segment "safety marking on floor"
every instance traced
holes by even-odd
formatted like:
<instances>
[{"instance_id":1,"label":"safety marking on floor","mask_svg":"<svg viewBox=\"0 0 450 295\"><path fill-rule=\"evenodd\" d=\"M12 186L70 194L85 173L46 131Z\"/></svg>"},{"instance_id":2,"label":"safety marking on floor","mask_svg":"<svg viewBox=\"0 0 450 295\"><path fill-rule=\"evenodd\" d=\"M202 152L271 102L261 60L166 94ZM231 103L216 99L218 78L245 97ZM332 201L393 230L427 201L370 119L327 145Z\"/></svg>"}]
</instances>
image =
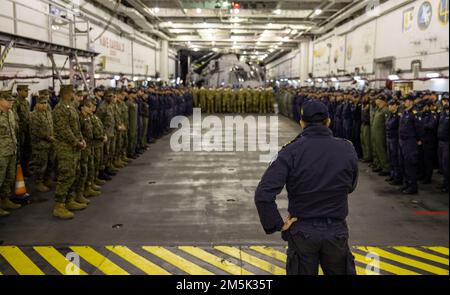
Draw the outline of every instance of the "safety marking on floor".
<instances>
[{"instance_id":1,"label":"safety marking on floor","mask_svg":"<svg viewBox=\"0 0 450 295\"><path fill-rule=\"evenodd\" d=\"M12 246L0 246L0 275L49 275L53 274L74 275L92 275L96 274L115 275L178 275L182 274L199 275L270 275L286 275L285 267L287 256L285 247L270 247L261 245L247 246L224 246L220 245L207 247L185 246L173 246L169 247L155 246L137 246L129 247L122 245L106 246L84 246L57 247L49 246L22 247ZM398 246L388 247L356 246L352 249L358 275L449 275L449 248L441 246L430 246L416 247ZM319 274L323 274L323 270L319 268Z\"/></svg>"}]
</instances>

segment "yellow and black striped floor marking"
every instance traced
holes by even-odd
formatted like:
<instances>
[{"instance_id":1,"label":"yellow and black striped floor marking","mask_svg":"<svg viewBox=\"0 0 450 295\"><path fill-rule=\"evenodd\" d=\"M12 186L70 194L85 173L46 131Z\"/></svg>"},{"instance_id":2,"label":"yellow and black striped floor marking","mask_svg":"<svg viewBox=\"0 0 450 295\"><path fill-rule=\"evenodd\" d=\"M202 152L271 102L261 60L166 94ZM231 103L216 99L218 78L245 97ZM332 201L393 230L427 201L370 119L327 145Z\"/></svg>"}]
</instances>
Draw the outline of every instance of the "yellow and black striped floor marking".
<instances>
[{"instance_id":1,"label":"yellow and black striped floor marking","mask_svg":"<svg viewBox=\"0 0 450 295\"><path fill-rule=\"evenodd\" d=\"M202 247L188 246L169 247L155 246L129 247L120 245L99 247L83 246L58 247L48 246L23 247L11 246L0 246L0 275L64 275L68 274L85 275L168 275L172 274L207 275L254 275L263 274L286 275L285 266L287 257L285 251L285 247L271 247L258 245L245 247L223 246ZM383 247L359 246L352 248L358 275L365 275L449 275L449 248L440 246L409 247L405 246Z\"/></svg>"}]
</instances>

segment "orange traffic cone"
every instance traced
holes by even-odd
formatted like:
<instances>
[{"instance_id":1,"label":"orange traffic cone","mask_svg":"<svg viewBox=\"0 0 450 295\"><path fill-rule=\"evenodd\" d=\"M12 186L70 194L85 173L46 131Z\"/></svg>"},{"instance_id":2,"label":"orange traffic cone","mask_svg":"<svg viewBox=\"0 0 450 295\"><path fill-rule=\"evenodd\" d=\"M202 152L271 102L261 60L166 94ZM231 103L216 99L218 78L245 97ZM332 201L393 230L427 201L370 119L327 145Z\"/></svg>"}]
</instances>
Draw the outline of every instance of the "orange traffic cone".
<instances>
[{"instance_id":1,"label":"orange traffic cone","mask_svg":"<svg viewBox=\"0 0 450 295\"><path fill-rule=\"evenodd\" d=\"M22 168L20 164L18 164L17 167L16 179L15 190L15 195L19 197L25 196L27 193Z\"/></svg>"}]
</instances>

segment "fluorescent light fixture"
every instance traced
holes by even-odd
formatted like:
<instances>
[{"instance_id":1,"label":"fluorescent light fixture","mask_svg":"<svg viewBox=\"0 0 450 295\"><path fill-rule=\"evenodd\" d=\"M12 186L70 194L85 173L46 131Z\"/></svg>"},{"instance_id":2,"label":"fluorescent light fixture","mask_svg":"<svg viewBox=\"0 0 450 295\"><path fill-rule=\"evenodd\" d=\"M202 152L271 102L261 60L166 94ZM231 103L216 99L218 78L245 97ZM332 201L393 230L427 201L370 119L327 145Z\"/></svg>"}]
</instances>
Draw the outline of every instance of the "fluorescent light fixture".
<instances>
[{"instance_id":1,"label":"fluorescent light fixture","mask_svg":"<svg viewBox=\"0 0 450 295\"><path fill-rule=\"evenodd\" d=\"M101 78L100 77L100 75L98 74L94 74L94 78L97 79Z\"/></svg>"},{"instance_id":2,"label":"fluorescent light fixture","mask_svg":"<svg viewBox=\"0 0 450 295\"><path fill-rule=\"evenodd\" d=\"M389 80L393 81L394 80L399 80L400 79L398 75L394 74L388 76Z\"/></svg>"},{"instance_id":3,"label":"fluorescent light fixture","mask_svg":"<svg viewBox=\"0 0 450 295\"><path fill-rule=\"evenodd\" d=\"M173 25L174 24L170 21L168 21L167 24L167 26L172 27Z\"/></svg>"},{"instance_id":4,"label":"fluorescent light fixture","mask_svg":"<svg viewBox=\"0 0 450 295\"><path fill-rule=\"evenodd\" d=\"M119 75L115 75L114 78L114 80L120 80L120 76Z\"/></svg>"},{"instance_id":5,"label":"fluorescent light fixture","mask_svg":"<svg viewBox=\"0 0 450 295\"><path fill-rule=\"evenodd\" d=\"M160 82L161 80L161 78L157 78L157 82Z\"/></svg>"},{"instance_id":6,"label":"fluorescent light fixture","mask_svg":"<svg viewBox=\"0 0 450 295\"><path fill-rule=\"evenodd\" d=\"M322 14L323 11L320 9L315 9L314 13L315 15L319 15Z\"/></svg>"},{"instance_id":7,"label":"fluorescent light fixture","mask_svg":"<svg viewBox=\"0 0 450 295\"><path fill-rule=\"evenodd\" d=\"M324 82L323 81L323 79L320 78L316 80L319 82L320 83Z\"/></svg>"},{"instance_id":8,"label":"fluorescent light fixture","mask_svg":"<svg viewBox=\"0 0 450 295\"><path fill-rule=\"evenodd\" d=\"M277 9L273 11L274 14L279 15L281 14L281 9Z\"/></svg>"},{"instance_id":9,"label":"fluorescent light fixture","mask_svg":"<svg viewBox=\"0 0 450 295\"><path fill-rule=\"evenodd\" d=\"M307 82L312 82L312 79L308 78L310 79L307 79Z\"/></svg>"},{"instance_id":10,"label":"fluorescent light fixture","mask_svg":"<svg viewBox=\"0 0 450 295\"><path fill-rule=\"evenodd\" d=\"M215 52L219 51L218 48L214 48L211 50Z\"/></svg>"},{"instance_id":11,"label":"fluorescent light fixture","mask_svg":"<svg viewBox=\"0 0 450 295\"><path fill-rule=\"evenodd\" d=\"M202 9L201 8L197 8L196 10L197 14L201 14L202 13Z\"/></svg>"},{"instance_id":12,"label":"fluorescent light fixture","mask_svg":"<svg viewBox=\"0 0 450 295\"><path fill-rule=\"evenodd\" d=\"M149 77L148 76L147 81L151 81L152 79L153 78Z\"/></svg>"},{"instance_id":13,"label":"fluorescent light fixture","mask_svg":"<svg viewBox=\"0 0 450 295\"><path fill-rule=\"evenodd\" d=\"M138 81L138 77L133 77L133 81Z\"/></svg>"},{"instance_id":14,"label":"fluorescent light fixture","mask_svg":"<svg viewBox=\"0 0 450 295\"><path fill-rule=\"evenodd\" d=\"M332 82L336 82L339 80L335 77L332 77L331 80Z\"/></svg>"},{"instance_id":15,"label":"fluorescent light fixture","mask_svg":"<svg viewBox=\"0 0 450 295\"><path fill-rule=\"evenodd\" d=\"M159 7L155 7L154 9L153 7L153 12L157 14L157 12L158 14L160 10Z\"/></svg>"},{"instance_id":16,"label":"fluorescent light fixture","mask_svg":"<svg viewBox=\"0 0 450 295\"><path fill-rule=\"evenodd\" d=\"M426 77L431 79L435 78L439 78L441 75L438 73L428 73L427 72Z\"/></svg>"},{"instance_id":17,"label":"fluorescent light fixture","mask_svg":"<svg viewBox=\"0 0 450 295\"><path fill-rule=\"evenodd\" d=\"M199 50L199 48L194 48L193 51L198 52Z\"/></svg>"}]
</instances>

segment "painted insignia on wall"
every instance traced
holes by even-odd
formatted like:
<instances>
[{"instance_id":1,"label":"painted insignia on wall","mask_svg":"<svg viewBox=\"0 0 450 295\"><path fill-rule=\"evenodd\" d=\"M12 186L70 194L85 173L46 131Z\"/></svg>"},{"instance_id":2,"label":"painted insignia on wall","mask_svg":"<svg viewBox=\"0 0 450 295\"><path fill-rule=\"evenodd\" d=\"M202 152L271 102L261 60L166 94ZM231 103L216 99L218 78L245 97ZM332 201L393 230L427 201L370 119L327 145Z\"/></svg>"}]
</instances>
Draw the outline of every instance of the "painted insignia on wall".
<instances>
[{"instance_id":1,"label":"painted insignia on wall","mask_svg":"<svg viewBox=\"0 0 450 295\"><path fill-rule=\"evenodd\" d=\"M439 0L438 13L438 18L440 23L444 25L448 24L449 20L449 4L450 0Z\"/></svg>"},{"instance_id":2,"label":"painted insignia on wall","mask_svg":"<svg viewBox=\"0 0 450 295\"><path fill-rule=\"evenodd\" d=\"M413 23L414 13L414 7L411 7L403 12L403 32L407 32L411 31Z\"/></svg>"},{"instance_id":3,"label":"painted insignia on wall","mask_svg":"<svg viewBox=\"0 0 450 295\"><path fill-rule=\"evenodd\" d=\"M371 48L372 48L370 44L368 43L367 42L364 46L364 50L366 54L369 54L371 52Z\"/></svg>"},{"instance_id":4,"label":"painted insignia on wall","mask_svg":"<svg viewBox=\"0 0 450 295\"><path fill-rule=\"evenodd\" d=\"M419 9L418 14L418 23L419 29L424 30L426 30L430 24L432 17L432 6L430 2L427 1L423 3L422 4Z\"/></svg>"},{"instance_id":5,"label":"painted insignia on wall","mask_svg":"<svg viewBox=\"0 0 450 295\"><path fill-rule=\"evenodd\" d=\"M346 54L347 60L351 60L352 56L352 45L348 45L350 46L347 46Z\"/></svg>"}]
</instances>

